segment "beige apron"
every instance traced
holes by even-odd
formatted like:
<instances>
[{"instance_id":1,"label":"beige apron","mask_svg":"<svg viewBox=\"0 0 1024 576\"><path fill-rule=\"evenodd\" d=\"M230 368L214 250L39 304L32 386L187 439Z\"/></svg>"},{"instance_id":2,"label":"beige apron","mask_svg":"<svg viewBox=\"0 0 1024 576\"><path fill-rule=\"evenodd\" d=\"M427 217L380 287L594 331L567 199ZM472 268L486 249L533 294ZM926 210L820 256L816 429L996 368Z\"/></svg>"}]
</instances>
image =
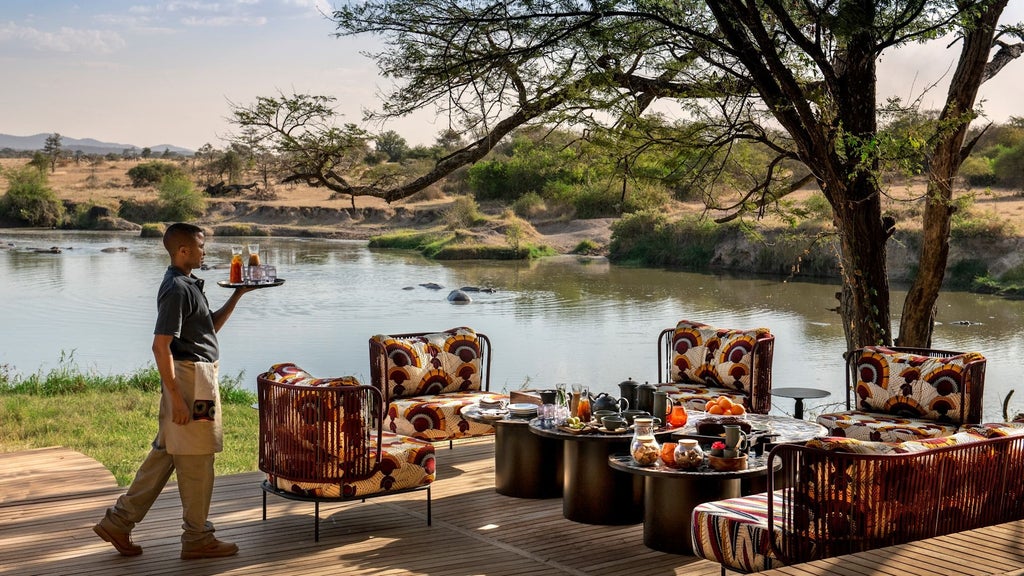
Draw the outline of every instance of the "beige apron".
<instances>
[{"instance_id":1,"label":"beige apron","mask_svg":"<svg viewBox=\"0 0 1024 576\"><path fill-rule=\"evenodd\" d=\"M174 364L178 383L187 406L193 410L193 420L187 425L177 425L172 420L172 407L169 395L165 392L161 395L160 424L166 453L178 455L203 455L221 452L223 448L223 436L221 416L221 404L218 382L219 362L209 363L205 362L175 361Z\"/></svg>"}]
</instances>

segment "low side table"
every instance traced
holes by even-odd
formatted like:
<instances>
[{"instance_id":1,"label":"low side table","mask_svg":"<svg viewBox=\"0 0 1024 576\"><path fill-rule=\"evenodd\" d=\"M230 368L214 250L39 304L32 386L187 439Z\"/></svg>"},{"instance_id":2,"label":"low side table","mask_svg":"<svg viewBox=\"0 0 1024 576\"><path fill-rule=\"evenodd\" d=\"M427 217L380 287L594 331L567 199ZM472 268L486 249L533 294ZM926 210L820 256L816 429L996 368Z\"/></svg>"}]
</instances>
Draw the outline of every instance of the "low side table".
<instances>
[{"instance_id":1,"label":"low side table","mask_svg":"<svg viewBox=\"0 0 1024 576\"><path fill-rule=\"evenodd\" d=\"M608 466L609 455L628 451L633 433L611 434L571 434L555 428L542 427L536 419L529 426L530 433L558 441L564 446L563 516L569 520L588 524L607 525L625 525L639 523L642 519L643 495L643 482L640 477Z\"/></svg>"},{"instance_id":2,"label":"low side table","mask_svg":"<svg viewBox=\"0 0 1024 576\"><path fill-rule=\"evenodd\" d=\"M671 468L660 462L652 466L638 466L629 455L613 455L608 458L608 465L615 470L643 477L644 485L643 508L643 534L644 544L651 549L674 554L693 555L691 538L692 528L691 520L693 509L699 504L740 496L742 479L767 475L767 456L758 457L748 456L748 468L744 470L724 472L715 470L704 464L697 469L685 470Z\"/></svg>"},{"instance_id":3,"label":"low side table","mask_svg":"<svg viewBox=\"0 0 1024 576\"><path fill-rule=\"evenodd\" d=\"M824 398L830 395L830 392L818 389L802 387L784 387L782 388L774 388L771 392L773 396L778 396L795 399L794 418L802 420L804 417L804 412L803 399L811 399Z\"/></svg>"},{"instance_id":4,"label":"low side table","mask_svg":"<svg viewBox=\"0 0 1024 576\"><path fill-rule=\"evenodd\" d=\"M529 419L509 416L500 419L484 418L478 405L470 405L462 409L462 415L469 420L493 425L495 429L495 492L507 496L521 498L553 498L562 496L563 478L563 447L560 441L539 436L529 432Z\"/></svg>"}]
</instances>

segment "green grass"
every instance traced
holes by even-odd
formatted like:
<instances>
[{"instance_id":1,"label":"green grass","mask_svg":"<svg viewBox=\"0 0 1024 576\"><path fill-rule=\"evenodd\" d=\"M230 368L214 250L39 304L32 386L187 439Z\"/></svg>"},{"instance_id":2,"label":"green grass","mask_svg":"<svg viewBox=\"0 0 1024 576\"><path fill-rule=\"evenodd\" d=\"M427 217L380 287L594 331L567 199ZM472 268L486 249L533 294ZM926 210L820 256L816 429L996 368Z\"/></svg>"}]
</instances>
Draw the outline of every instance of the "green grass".
<instances>
[{"instance_id":1,"label":"green grass","mask_svg":"<svg viewBox=\"0 0 1024 576\"><path fill-rule=\"evenodd\" d=\"M83 453L99 461L113 473L119 485L126 486L147 453L156 434L160 395L159 375L154 367L150 366L125 375L102 375L78 369L71 357L62 355L61 365L49 372L20 377L12 375L9 366L0 367L0 453L54 446L63 446ZM239 377L221 377L224 430L224 450L216 458L216 473L220 476L257 470L258 412L250 407L256 400L255 394L241 387Z\"/></svg>"}]
</instances>

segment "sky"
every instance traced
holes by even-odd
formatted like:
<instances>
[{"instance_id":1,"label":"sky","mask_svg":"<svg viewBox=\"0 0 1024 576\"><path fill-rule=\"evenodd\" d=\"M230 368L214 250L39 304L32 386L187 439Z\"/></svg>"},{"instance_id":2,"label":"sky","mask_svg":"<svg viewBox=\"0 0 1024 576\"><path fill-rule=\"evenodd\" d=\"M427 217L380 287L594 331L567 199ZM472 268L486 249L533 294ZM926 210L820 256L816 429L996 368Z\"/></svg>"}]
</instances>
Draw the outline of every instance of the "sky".
<instances>
[{"instance_id":1,"label":"sky","mask_svg":"<svg viewBox=\"0 0 1024 576\"><path fill-rule=\"evenodd\" d=\"M228 121L232 105L249 105L259 96L301 93L334 96L342 121L356 123L371 131L394 130L412 144L431 144L448 123L427 111L383 125L363 123L363 111L380 108L380 95L390 84L377 75L375 64L360 51L380 49L375 38L334 38L335 27L325 16L337 0L2 0L0 8L0 133L21 136L56 132L70 138L89 138L142 148L168 144L195 150L207 143L222 149L232 128ZM941 105L945 79L952 73L958 48L938 40L928 45L912 45L882 56L879 74L879 97L897 96L907 101L922 96L925 109ZM982 87L981 104L989 120L1004 122L1011 116L1024 116L1021 94L1024 57ZM1010 0L1002 22L1024 22L1024 0ZM937 82L939 89L925 90Z\"/></svg>"}]
</instances>

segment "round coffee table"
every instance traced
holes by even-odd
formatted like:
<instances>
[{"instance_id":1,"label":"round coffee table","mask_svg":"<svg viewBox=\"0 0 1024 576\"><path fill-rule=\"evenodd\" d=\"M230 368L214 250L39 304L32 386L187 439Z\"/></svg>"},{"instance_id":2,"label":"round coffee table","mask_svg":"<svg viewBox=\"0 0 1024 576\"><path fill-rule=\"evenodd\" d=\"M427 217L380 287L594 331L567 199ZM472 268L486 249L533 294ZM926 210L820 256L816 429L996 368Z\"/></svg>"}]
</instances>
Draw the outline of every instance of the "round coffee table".
<instances>
[{"instance_id":1,"label":"round coffee table","mask_svg":"<svg viewBox=\"0 0 1024 576\"><path fill-rule=\"evenodd\" d=\"M777 396L795 399L794 418L803 419L803 399L811 399L824 398L830 395L830 392L818 389L802 387L784 387L782 388L776 388L771 391L773 396Z\"/></svg>"},{"instance_id":2,"label":"round coffee table","mask_svg":"<svg viewBox=\"0 0 1024 576\"><path fill-rule=\"evenodd\" d=\"M529 430L529 418L519 418L507 415L499 419L485 417L476 404L462 408L462 416L469 420L493 425L495 429L495 491L502 495L521 498L554 498L562 495L563 479L563 447L559 441L531 434Z\"/></svg>"},{"instance_id":3,"label":"round coffee table","mask_svg":"<svg viewBox=\"0 0 1024 576\"><path fill-rule=\"evenodd\" d=\"M605 434L601 433L575 434L563 431L555 427L548 428L541 426L538 418L530 421L529 432L541 437L561 441L563 445L563 515L566 519L587 524L614 525L636 524L642 520L643 495L643 482L640 477L620 470L614 470L608 466L608 457L615 453L628 452L633 433Z\"/></svg>"},{"instance_id":4,"label":"round coffee table","mask_svg":"<svg viewBox=\"0 0 1024 576\"><path fill-rule=\"evenodd\" d=\"M767 457L748 456L748 469L724 472L708 467L706 463L696 469L684 470L671 468L660 462L652 466L641 466L635 463L630 455L611 455L606 462L611 469L643 478L643 524L644 544L650 548L663 552L692 555L691 530L691 518L694 507L702 503L740 496L742 479L768 475ZM776 464L781 469L781 461Z\"/></svg>"}]
</instances>

